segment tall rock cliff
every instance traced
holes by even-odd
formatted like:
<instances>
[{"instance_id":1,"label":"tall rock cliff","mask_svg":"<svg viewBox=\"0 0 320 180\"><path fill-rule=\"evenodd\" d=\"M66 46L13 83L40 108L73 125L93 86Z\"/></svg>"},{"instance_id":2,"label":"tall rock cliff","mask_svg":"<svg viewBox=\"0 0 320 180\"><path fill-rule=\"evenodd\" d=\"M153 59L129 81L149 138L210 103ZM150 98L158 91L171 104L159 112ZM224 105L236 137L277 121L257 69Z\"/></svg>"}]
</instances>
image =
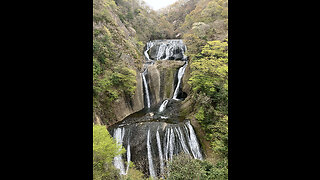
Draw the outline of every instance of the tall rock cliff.
<instances>
[{"instance_id":1,"label":"tall rock cliff","mask_svg":"<svg viewBox=\"0 0 320 180\"><path fill-rule=\"evenodd\" d=\"M122 120L129 115L144 108L143 85L140 74L142 70L144 61L143 50L146 42L154 38L161 39L170 37L171 31L170 32L171 25L164 19L159 18L156 12L152 10L139 1L135 0L93 0L93 65L94 69L93 88L93 123L110 125ZM163 73L162 70L152 67L155 71L153 72L152 78L148 78L159 92L152 92L157 102L168 96L161 95L159 87L164 88L157 77L161 77L156 73ZM171 72L172 78L175 74Z\"/></svg>"}]
</instances>

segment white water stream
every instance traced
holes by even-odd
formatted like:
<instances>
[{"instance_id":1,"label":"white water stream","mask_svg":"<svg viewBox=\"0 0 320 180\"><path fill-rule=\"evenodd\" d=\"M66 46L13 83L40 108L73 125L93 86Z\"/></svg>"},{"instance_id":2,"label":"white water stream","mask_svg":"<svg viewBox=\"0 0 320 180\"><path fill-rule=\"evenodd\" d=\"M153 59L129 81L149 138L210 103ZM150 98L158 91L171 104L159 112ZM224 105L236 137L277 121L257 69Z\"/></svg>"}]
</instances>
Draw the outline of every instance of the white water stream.
<instances>
[{"instance_id":1,"label":"white water stream","mask_svg":"<svg viewBox=\"0 0 320 180\"><path fill-rule=\"evenodd\" d=\"M203 159L200 146L193 128L189 121L185 121L177 124L164 120L171 118L173 116L163 113L170 101L170 99L166 99L161 104L158 110L151 112L156 114L156 113L160 112L160 119L163 119L162 122L139 122L138 126L130 124L130 122L126 124L120 124L114 129L113 134L114 139L120 144L126 147L126 152L123 156L125 155L128 163L126 169L121 155L114 157L114 166L119 169L121 175L127 174L129 169L129 162L136 159L137 149L142 149L136 145L145 144L147 145L143 147L144 150L138 156L144 158L147 156L147 168L149 171L149 175L154 178L164 174L164 168L167 164L166 161L171 161L174 156L182 152L187 154L196 159ZM187 59L184 53L186 51L186 47L182 42L182 40L164 40L163 42L159 41L151 41L147 43L147 47L144 55L149 62L145 64L146 66L144 72L141 73L144 89L144 96L146 101L146 105L150 110L151 102L147 80L148 66L157 60L161 60L162 57L166 60L176 57L175 53L183 51L183 59ZM178 82L175 88L172 99L176 100L180 90L181 82L188 63L187 61L178 71ZM151 54L157 59L151 60L149 56L148 51L157 43L161 43L158 50L154 50L158 54ZM123 142L125 135L125 145ZM136 143L140 140L143 142ZM157 142L152 144L152 141Z\"/></svg>"},{"instance_id":2,"label":"white water stream","mask_svg":"<svg viewBox=\"0 0 320 180\"><path fill-rule=\"evenodd\" d=\"M148 158L149 168L149 172L151 177L155 177L156 176L155 173L153 164L153 160L152 155L150 141L150 130L149 128L147 135L147 148Z\"/></svg>"},{"instance_id":3,"label":"white water stream","mask_svg":"<svg viewBox=\"0 0 320 180\"><path fill-rule=\"evenodd\" d=\"M185 65L180 68L179 67L178 76L178 82L176 88L174 92L173 98L171 98L177 100L177 95L178 95L181 82L181 80L184 74L186 67L188 63L186 61Z\"/></svg>"}]
</instances>

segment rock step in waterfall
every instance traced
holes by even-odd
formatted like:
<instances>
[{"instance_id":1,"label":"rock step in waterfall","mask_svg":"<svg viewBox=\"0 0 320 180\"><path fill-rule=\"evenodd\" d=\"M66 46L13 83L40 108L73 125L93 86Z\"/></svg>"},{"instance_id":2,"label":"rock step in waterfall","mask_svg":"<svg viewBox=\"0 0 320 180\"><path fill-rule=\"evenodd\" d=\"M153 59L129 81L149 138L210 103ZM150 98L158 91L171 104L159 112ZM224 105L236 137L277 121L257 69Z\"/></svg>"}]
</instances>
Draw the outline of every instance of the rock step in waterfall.
<instances>
[{"instance_id":1,"label":"rock step in waterfall","mask_svg":"<svg viewBox=\"0 0 320 180\"><path fill-rule=\"evenodd\" d=\"M144 87L145 109L142 110L129 116L122 121L109 127L108 130L113 135L114 139L126 149L127 153L114 158L114 166L120 170L120 174L124 175L128 173L129 163L125 169L125 161L129 162L131 161L147 175L154 177L158 177L163 175L167 161L171 161L174 156L180 153L188 154L190 157L202 160L203 158L201 148L194 130L189 120L186 119L182 120L177 118L175 108L172 104L181 102L177 97L180 91L181 81L188 63L187 58L184 54L186 47L181 40L156 40L148 42L144 53L147 61L144 70L141 74ZM186 61L184 65L179 68L177 75L177 84L174 90L172 99L166 99L157 105L158 108L151 107L150 90L147 77L149 65L154 63L157 60L177 60ZM174 111L169 115L166 111ZM170 105L170 110L166 108Z\"/></svg>"},{"instance_id":2,"label":"rock step in waterfall","mask_svg":"<svg viewBox=\"0 0 320 180\"><path fill-rule=\"evenodd\" d=\"M187 49L182 40L180 39L171 39L169 40L159 40L149 41L146 46L146 49L144 53L145 56L147 61L154 60L182 60L187 61L187 55L186 57L184 53L185 53Z\"/></svg>"}]
</instances>

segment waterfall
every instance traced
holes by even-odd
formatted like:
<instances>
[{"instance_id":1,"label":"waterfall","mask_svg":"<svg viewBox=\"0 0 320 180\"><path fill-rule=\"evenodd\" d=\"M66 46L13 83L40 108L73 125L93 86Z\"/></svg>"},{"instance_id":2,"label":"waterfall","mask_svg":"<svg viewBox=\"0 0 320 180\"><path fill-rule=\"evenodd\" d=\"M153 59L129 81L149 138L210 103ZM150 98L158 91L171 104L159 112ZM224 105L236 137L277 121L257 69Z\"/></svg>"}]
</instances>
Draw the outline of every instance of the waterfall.
<instances>
[{"instance_id":1,"label":"waterfall","mask_svg":"<svg viewBox=\"0 0 320 180\"><path fill-rule=\"evenodd\" d=\"M187 63L186 61L185 65L180 68L179 67L178 76L178 82L176 88L174 92L173 98L171 98L177 100L177 95L178 95L181 82L182 77L185 71L186 65L187 67Z\"/></svg>"},{"instance_id":2,"label":"waterfall","mask_svg":"<svg viewBox=\"0 0 320 180\"><path fill-rule=\"evenodd\" d=\"M189 120L186 124L189 129L189 132L190 134L188 138L189 141L189 145L191 149L192 155L193 153L194 158L202 160L203 158L201 153L199 144L198 143L197 138L194 131L192 126L191 125Z\"/></svg>"},{"instance_id":3,"label":"waterfall","mask_svg":"<svg viewBox=\"0 0 320 180\"><path fill-rule=\"evenodd\" d=\"M141 74L143 81L145 89L146 96L147 102L147 107L150 108L150 100L148 86L145 76L145 75L147 71L147 69L142 73Z\"/></svg>"},{"instance_id":4,"label":"waterfall","mask_svg":"<svg viewBox=\"0 0 320 180\"><path fill-rule=\"evenodd\" d=\"M129 168L131 159L131 155L130 142L130 135L128 138L127 153L127 164L126 175L128 172ZM128 134L132 133L131 132L130 129Z\"/></svg>"},{"instance_id":5,"label":"waterfall","mask_svg":"<svg viewBox=\"0 0 320 180\"><path fill-rule=\"evenodd\" d=\"M128 164L132 158L132 154L138 155L137 152L141 158L146 157L148 166L146 166L149 171L149 175L152 177L157 177L157 175L162 175L164 172L164 166L166 165L165 161L172 161L173 157L178 154L183 152L193 158L202 160L203 158L199 142L198 141L194 130L189 120L184 120L186 121L177 124L173 123L161 122L145 122L141 123L137 126L128 124L123 125L124 127L119 128L120 125L117 125L118 128L114 128L114 138L119 144L123 144L123 139L126 139L127 144L126 145L127 153L125 153ZM125 167L121 156L114 157L114 163L115 167L119 169L121 175L127 174L129 169L129 164ZM132 153L133 149L141 149L145 148L147 150L140 153L136 151ZM139 147L143 144L146 145L143 147ZM157 143L152 143L153 139ZM136 157L132 159L136 162ZM144 133L147 136L143 136ZM156 162L157 166L154 166Z\"/></svg>"},{"instance_id":6,"label":"waterfall","mask_svg":"<svg viewBox=\"0 0 320 180\"><path fill-rule=\"evenodd\" d=\"M186 57L185 52L187 51L187 47L188 46L184 45L183 51L183 55L184 57L182 58L186 60L187 59L187 55Z\"/></svg>"},{"instance_id":7,"label":"waterfall","mask_svg":"<svg viewBox=\"0 0 320 180\"><path fill-rule=\"evenodd\" d=\"M128 142L127 151L127 165L126 174L127 174L129 169L131 157L130 145Z\"/></svg>"},{"instance_id":8,"label":"waterfall","mask_svg":"<svg viewBox=\"0 0 320 180\"><path fill-rule=\"evenodd\" d=\"M180 127L178 127L178 131L175 127L176 133L177 131L178 137L179 139L184 152L185 152L185 153L190 155L190 153L187 147L185 140L183 136L183 134Z\"/></svg>"},{"instance_id":9,"label":"waterfall","mask_svg":"<svg viewBox=\"0 0 320 180\"><path fill-rule=\"evenodd\" d=\"M144 70L141 74L143 85L143 93L145 105L148 109L144 109L128 116L120 122L108 127L109 132L113 132L113 137L119 144L124 146L127 150L125 154L114 157L114 166L119 169L121 175L126 175L129 170L130 161L147 172L148 171L150 177L155 178L164 175L164 167L168 165L167 161L172 161L175 155L182 153L188 154L190 157L202 160L203 158L200 146L194 130L189 120L181 120L177 111L180 105L179 101L171 101L167 98L158 104L153 103L155 107L159 107L159 109L151 108L151 101L149 92L153 92L149 87L146 75L148 74L148 66L159 60L186 60L185 52L187 47L183 44L182 40L172 39L174 40L156 40L148 42L144 54L147 60L144 66ZM179 68L177 77L178 81L174 91L172 99L178 100L177 98L180 90L182 78L188 64L187 60L184 65ZM126 168L123 159L125 156L128 163ZM169 102L170 102L170 108L166 109ZM125 138L125 144L123 142Z\"/></svg>"},{"instance_id":10,"label":"waterfall","mask_svg":"<svg viewBox=\"0 0 320 180\"><path fill-rule=\"evenodd\" d=\"M147 44L146 51L145 49L144 54L147 60L149 61L151 60L149 55L148 52L149 50L155 46L156 46L157 49L152 51L151 58L154 60L174 60L178 59L181 60L186 60L186 56L184 54L185 50L186 52L186 47L181 39L172 39L170 40L159 40L149 41Z\"/></svg>"},{"instance_id":11,"label":"waterfall","mask_svg":"<svg viewBox=\"0 0 320 180\"><path fill-rule=\"evenodd\" d=\"M122 157L123 156L119 155L115 157L114 158L114 166L120 170L120 174L125 175L126 173L124 168L124 164L122 158ZM125 131L125 129L123 128L117 128L116 130L115 128L114 134L113 136L118 144L122 145L124 135ZM121 150L120 148L119 151Z\"/></svg>"},{"instance_id":12,"label":"waterfall","mask_svg":"<svg viewBox=\"0 0 320 180\"><path fill-rule=\"evenodd\" d=\"M174 146L175 142L173 129L171 127L170 131L170 135L169 146L169 156L170 160L172 160L174 151Z\"/></svg>"},{"instance_id":13,"label":"waterfall","mask_svg":"<svg viewBox=\"0 0 320 180\"><path fill-rule=\"evenodd\" d=\"M169 146L170 134L169 136L170 130L170 128L167 128L166 131L164 140L165 138L166 142L166 146L164 148L164 152L166 161L168 161L168 156Z\"/></svg>"},{"instance_id":14,"label":"waterfall","mask_svg":"<svg viewBox=\"0 0 320 180\"><path fill-rule=\"evenodd\" d=\"M147 149L148 157L149 169L150 175L151 177L155 177L156 176L155 173L153 165L152 153L151 152L150 137L150 130L149 128L147 135Z\"/></svg>"},{"instance_id":15,"label":"waterfall","mask_svg":"<svg viewBox=\"0 0 320 180\"><path fill-rule=\"evenodd\" d=\"M150 60L148 53L147 53L152 46L154 45L153 42L152 43L151 41L147 43L147 47L145 51L144 50L144 54L147 59L147 60L151 61Z\"/></svg>"},{"instance_id":16,"label":"waterfall","mask_svg":"<svg viewBox=\"0 0 320 180\"><path fill-rule=\"evenodd\" d=\"M174 47L175 46L170 46L166 48L166 56L164 60L168 60L170 56L171 57L173 55L173 51L172 51Z\"/></svg>"},{"instance_id":17,"label":"waterfall","mask_svg":"<svg viewBox=\"0 0 320 180\"><path fill-rule=\"evenodd\" d=\"M165 102L164 100L159 109L159 112L163 112L166 107L167 104L169 100L165 100Z\"/></svg>"},{"instance_id":18,"label":"waterfall","mask_svg":"<svg viewBox=\"0 0 320 180\"><path fill-rule=\"evenodd\" d=\"M158 129L157 130L156 136L157 142L159 156L160 166L160 174L163 174L164 172L164 167L163 156L161 146L161 141Z\"/></svg>"},{"instance_id":19,"label":"waterfall","mask_svg":"<svg viewBox=\"0 0 320 180\"><path fill-rule=\"evenodd\" d=\"M166 49L166 44L164 44L162 43L159 48L156 58L156 60L160 60L164 53Z\"/></svg>"}]
</instances>

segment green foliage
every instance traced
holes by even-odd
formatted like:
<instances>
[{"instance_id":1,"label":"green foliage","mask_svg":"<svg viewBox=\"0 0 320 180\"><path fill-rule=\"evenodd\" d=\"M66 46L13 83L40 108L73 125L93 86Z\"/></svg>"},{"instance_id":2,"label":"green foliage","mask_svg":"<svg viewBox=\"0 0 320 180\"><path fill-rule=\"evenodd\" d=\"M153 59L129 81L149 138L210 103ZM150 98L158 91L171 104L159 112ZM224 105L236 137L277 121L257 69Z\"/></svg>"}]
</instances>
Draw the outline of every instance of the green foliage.
<instances>
[{"instance_id":1,"label":"green foliage","mask_svg":"<svg viewBox=\"0 0 320 180\"><path fill-rule=\"evenodd\" d=\"M115 67L115 72L111 74L110 75L110 80L114 86L114 87L122 89L122 91L126 94L130 95L134 93L136 86L135 87L136 81L136 71L133 70L123 65L124 66L119 66Z\"/></svg>"},{"instance_id":2,"label":"green foliage","mask_svg":"<svg viewBox=\"0 0 320 180\"><path fill-rule=\"evenodd\" d=\"M201 179L206 180L227 180L228 178L228 162L226 158L225 158L214 165L212 162L206 160L200 162L202 169L204 169L205 173L203 174Z\"/></svg>"},{"instance_id":3,"label":"green foliage","mask_svg":"<svg viewBox=\"0 0 320 180\"><path fill-rule=\"evenodd\" d=\"M198 22L202 22L211 26L212 27L207 29L209 30L215 28L212 23L215 21L228 18L228 0L199 0L195 7L191 12L186 15L184 23L181 25L180 30L184 32L185 32L189 31L194 23ZM209 31L208 31L208 33L213 33Z\"/></svg>"},{"instance_id":4,"label":"green foliage","mask_svg":"<svg viewBox=\"0 0 320 180\"><path fill-rule=\"evenodd\" d=\"M180 154L180 155L175 156L171 162L169 162L169 166L166 169L166 176L165 178L169 180L195 180L193 179L202 180L224 180L228 179L228 163L225 159L215 164L207 160L203 160L203 161L191 158L189 155L184 154Z\"/></svg>"},{"instance_id":5,"label":"green foliage","mask_svg":"<svg viewBox=\"0 0 320 180\"><path fill-rule=\"evenodd\" d=\"M128 172L126 173L128 174L122 177L123 179L124 180L141 180L145 179L144 176L144 174L140 171L136 169L134 164L131 162L130 161L130 166Z\"/></svg>"},{"instance_id":6,"label":"green foliage","mask_svg":"<svg viewBox=\"0 0 320 180\"><path fill-rule=\"evenodd\" d=\"M223 158L228 157L228 46L227 40L223 42L219 41L210 41L202 48L201 53L195 55L191 64L191 76L189 81L196 99L198 110L195 117L200 123L206 133L207 139L210 140L212 149Z\"/></svg>"},{"instance_id":7,"label":"green foliage","mask_svg":"<svg viewBox=\"0 0 320 180\"><path fill-rule=\"evenodd\" d=\"M106 113L111 114L113 113L110 107L115 100L121 95L127 96L131 96L134 94L136 87L136 71L123 65L118 65L114 67L110 70L109 69L105 70L101 67L102 63L98 62L94 57L93 60L93 106L94 110L99 109ZM110 118L114 118L113 117L109 115Z\"/></svg>"},{"instance_id":8,"label":"green foliage","mask_svg":"<svg viewBox=\"0 0 320 180\"><path fill-rule=\"evenodd\" d=\"M135 91L136 85L136 72L140 67L143 60L143 50L145 43L151 39L158 39L167 38L172 36L172 25L163 18L159 18L156 12L145 6L141 6L138 0L93 0L93 101L94 113L98 114L103 119L105 124L111 121L115 116L112 105L119 97L131 97Z\"/></svg>"},{"instance_id":9,"label":"green foliage","mask_svg":"<svg viewBox=\"0 0 320 180\"><path fill-rule=\"evenodd\" d=\"M118 6L117 14L120 18L123 23L128 27L133 27L139 40L145 42L149 41L151 39L156 39L173 38L173 28L172 24L165 19L160 17L155 11L144 5L144 1L140 3L138 0L117 0L116 3Z\"/></svg>"},{"instance_id":10,"label":"green foliage","mask_svg":"<svg viewBox=\"0 0 320 180\"><path fill-rule=\"evenodd\" d=\"M227 39L223 40L227 36L228 0L199 0L195 7L191 12L187 14L184 22L181 26L179 30L183 32L183 38L188 47L188 53L191 63L191 72L189 80L192 89L191 96L194 97L196 112L194 117L199 121L206 134L206 139L210 141L211 146L215 153L225 160L228 154L228 43ZM221 169L221 171L226 172L225 170Z\"/></svg>"},{"instance_id":11,"label":"green foliage","mask_svg":"<svg viewBox=\"0 0 320 180\"><path fill-rule=\"evenodd\" d=\"M204 172L201 166L200 161L200 160L190 158L190 156L186 154L181 154L179 155L174 157L172 161L171 161L166 169L167 175L166 179L171 180L187 180L200 179L201 175L205 173Z\"/></svg>"},{"instance_id":12,"label":"green foliage","mask_svg":"<svg viewBox=\"0 0 320 180\"><path fill-rule=\"evenodd\" d=\"M195 118L199 121L201 122L202 121L205 119L205 115L204 108L202 107L200 107L198 111L195 115Z\"/></svg>"},{"instance_id":13,"label":"green foliage","mask_svg":"<svg viewBox=\"0 0 320 180\"><path fill-rule=\"evenodd\" d=\"M191 77L189 81L193 88L194 92L202 92L208 96L216 98L222 98L220 94L227 95L228 73L228 67L227 62L228 64L227 42L215 41L209 41L202 50L201 54L197 55L191 65L192 72Z\"/></svg>"},{"instance_id":14,"label":"green foliage","mask_svg":"<svg viewBox=\"0 0 320 180\"><path fill-rule=\"evenodd\" d=\"M133 70L127 67L123 66L119 66L114 69L114 71L106 70L102 73L98 74L100 71L101 73L101 68L99 68L99 63L97 63L94 58L93 79L93 89L94 97L103 97L108 98L109 101L112 101L116 99L120 93L124 93L128 95L132 95L134 93L136 86L135 87L136 81L136 72Z\"/></svg>"},{"instance_id":15,"label":"green foliage","mask_svg":"<svg viewBox=\"0 0 320 180\"><path fill-rule=\"evenodd\" d=\"M101 166L106 163L111 163L114 157L125 152L124 148L122 148L122 150L120 145L116 143L110 135L105 126L97 125L93 125L93 161L95 166ZM118 150L121 149L120 151Z\"/></svg>"},{"instance_id":16,"label":"green foliage","mask_svg":"<svg viewBox=\"0 0 320 180\"><path fill-rule=\"evenodd\" d=\"M93 123L93 180L112 180L116 179L131 180L138 180L143 179L143 173L137 170L132 162L130 162L130 167L127 175L123 176L119 176L119 170L115 168L112 162L115 156L125 153L125 149L119 144L115 142L115 141L110 135L105 126L95 125Z\"/></svg>"},{"instance_id":17,"label":"green foliage","mask_svg":"<svg viewBox=\"0 0 320 180\"><path fill-rule=\"evenodd\" d=\"M118 155L124 153L125 149L123 148L113 140L113 139L109 134L105 126L95 125L93 125L93 179L99 180L106 179L112 179L116 178L116 180L119 176L119 173L117 169L116 170L112 164L112 162L113 158Z\"/></svg>"},{"instance_id":18,"label":"green foliage","mask_svg":"<svg viewBox=\"0 0 320 180\"><path fill-rule=\"evenodd\" d=\"M206 138L210 141L212 149L219 155L219 162L215 164L206 160L202 161L179 156L172 161L169 166L170 172L167 179L227 179L228 171L228 163L227 159L228 149L228 41L224 40L227 36L228 0L191 0L187 3L181 0L170 7L167 13L158 14L144 5L140 6L138 0L93 0L93 100L94 112L106 115L102 118L106 121L112 117L112 104L118 98L124 95L132 96L136 87L136 69L141 64L144 46L147 40L173 38L177 33L181 34L188 48L187 55L190 59L191 71L189 82L192 90L189 95L194 97L196 111L195 116L206 133ZM128 175L120 177L118 170L113 167L111 160L117 154L115 142L107 140L108 143L97 143L94 160L94 179L143 179L142 173L134 168L134 164L129 170ZM111 139L104 127L95 131L104 133L96 133L96 136ZM133 28L134 35L129 34L124 28ZM100 153L99 147L108 147L105 153ZM130 60L135 63L136 68L132 68ZM99 137L95 141L99 142Z\"/></svg>"},{"instance_id":19,"label":"green foliage","mask_svg":"<svg viewBox=\"0 0 320 180\"><path fill-rule=\"evenodd\" d=\"M111 19L110 12L108 10L109 8L114 9L118 8L113 0L94 0L93 3L93 21L97 22L101 21L100 22L108 23L113 22L112 17Z\"/></svg>"}]
</instances>

